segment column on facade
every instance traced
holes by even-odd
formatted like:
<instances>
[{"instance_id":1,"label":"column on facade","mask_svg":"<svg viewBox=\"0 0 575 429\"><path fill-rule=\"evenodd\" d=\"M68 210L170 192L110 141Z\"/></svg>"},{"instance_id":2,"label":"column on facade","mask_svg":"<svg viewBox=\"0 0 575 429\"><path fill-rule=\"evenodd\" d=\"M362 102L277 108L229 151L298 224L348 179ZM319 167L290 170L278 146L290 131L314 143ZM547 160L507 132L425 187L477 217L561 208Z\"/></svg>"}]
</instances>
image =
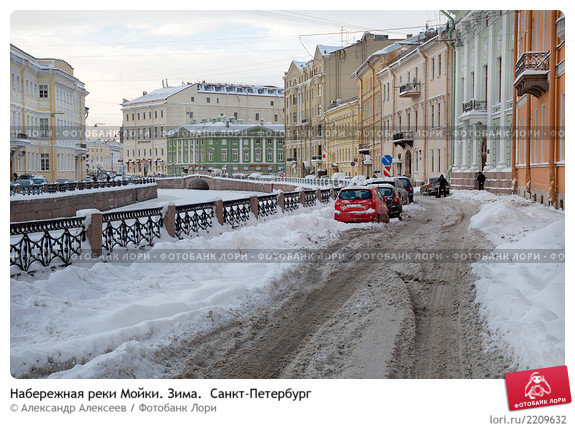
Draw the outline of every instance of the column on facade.
<instances>
[{"instance_id":1,"label":"column on facade","mask_svg":"<svg viewBox=\"0 0 575 429\"><path fill-rule=\"evenodd\" d=\"M508 79L504 77L510 74L514 75L514 70L508 70L508 60L505 56L510 55L509 46L509 42L508 31L514 31L513 26L509 27L509 22L514 23L511 19L511 14L504 13L502 19L502 50L501 93L501 99L500 124L502 124L503 133L499 141L498 154L498 160L497 169L501 170L509 168L506 161L506 148L508 144L515 144L511 142L511 133L506 120L506 113L508 85Z\"/></svg>"},{"instance_id":2,"label":"column on facade","mask_svg":"<svg viewBox=\"0 0 575 429\"><path fill-rule=\"evenodd\" d=\"M254 164L255 157L254 156L255 145L254 144L254 139L252 138L249 139L250 143L250 164Z\"/></svg>"}]
</instances>

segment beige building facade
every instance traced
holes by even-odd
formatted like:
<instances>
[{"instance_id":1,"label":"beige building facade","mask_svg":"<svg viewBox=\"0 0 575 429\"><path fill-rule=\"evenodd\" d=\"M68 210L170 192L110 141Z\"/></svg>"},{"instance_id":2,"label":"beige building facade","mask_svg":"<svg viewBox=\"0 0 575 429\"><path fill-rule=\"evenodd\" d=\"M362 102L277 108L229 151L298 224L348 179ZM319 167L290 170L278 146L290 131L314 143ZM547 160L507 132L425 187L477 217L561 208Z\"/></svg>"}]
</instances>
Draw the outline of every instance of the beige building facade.
<instances>
[{"instance_id":1,"label":"beige building facade","mask_svg":"<svg viewBox=\"0 0 575 429\"><path fill-rule=\"evenodd\" d=\"M283 89L274 86L252 85L242 85L202 82L174 87L166 86L148 93L144 92L142 96L130 101L126 100L121 104L123 117L122 128L123 162L126 167L126 173L130 175L142 176L167 174L167 132L185 124L208 122L216 118L231 118L239 123L252 124L283 124Z\"/></svg>"},{"instance_id":2,"label":"beige building facade","mask_svg":"<svg viewBox=\"0 0 575 429\"><path fill-rule=\"evenodd\" d=\"M301 177L310 174L322 175L327 173L329 166L324 160L325 148L325 137L324 133L326 125L324 114L327 110L357 96L356 84L351 74L374 52L393 43L387 36L366 33L355 43L345 47L338 47L318 45L315 50L313 58L306 62L292 61L284 77L285 124L286 130L286 172L288 176Z\"/></svg>"},{"instance_id":3,"label":"beige building facade","mask_svg":"<svg viewBox=\"0 0 575 429\"><path fill-rule=\"evenodd\" d=\"M439 33L435 30L428 30L412 38L404 50L399 50L400 56L377 74L381 85L382 102L381 125L381 154L374 158L374 170L383 170L382 158L387 155L393 159L390 175L405 175L415 183L420 183L428 178L447 174L450 165L451 153L448 133L450 114L450 86L451 54L443 33Z\"/></svg>"},{"instance_id":4,"label":"beige building facade","mask_svg":"<svg viewBox=\"0 0 575 429\"><path fill-rule=\"evenodd\" d=\"M88 109L84 103L88 94L82 82L74 76L74 69L65 60L50 58L37 58L10 44L10 165L11 175L33 174L42 175L50 182L62 178L81 180L85 178L85 128Z\"/></svg>"},{"instance_id":5,"label":"beige building facade","mask_svg":"<svg viewBox=\"0 0 575 429\"><path fill-rule=\"evenodd\" d=\"M329 109L325 112L324 119L326 127L325 132L325 158L321 160L327 165L327 175L332 175L340 172L351 177L361 174L361 161L358 155L358 144L359 140L357 131L358 115L358 101L356 97L333 108Z\"/></svg>"}]
</instances>

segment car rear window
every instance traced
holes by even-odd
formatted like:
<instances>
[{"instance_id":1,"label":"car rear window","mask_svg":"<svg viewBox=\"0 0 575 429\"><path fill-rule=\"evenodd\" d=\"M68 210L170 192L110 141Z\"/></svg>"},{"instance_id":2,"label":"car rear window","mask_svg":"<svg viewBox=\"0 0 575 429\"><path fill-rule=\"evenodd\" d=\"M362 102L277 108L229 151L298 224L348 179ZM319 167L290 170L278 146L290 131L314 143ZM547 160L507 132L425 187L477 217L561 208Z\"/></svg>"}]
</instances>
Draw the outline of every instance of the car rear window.
<instances>
[{"instance_id":1,"label":"car rear window","mask_svg":"<svg viewBox=\"0 0 575 429\"><path fill-rule=\"evenodd\" d=\"M339 199L344 200L358 200L371 199L372 197L371 191L369 190L355 189L357 190L342 190L339 195Z\"/></svg>"},{"instance_id":2,"label":"car rear window","mask_svg":"<svg viewBox=\"0 0 575 429\"><path fill-rule=\"evenodd\" d=\"M387 188L383 187L378 189L381 195L385 197L392 196L393 192L394 191L390 188Z\"/></svg>"}]
</instances>

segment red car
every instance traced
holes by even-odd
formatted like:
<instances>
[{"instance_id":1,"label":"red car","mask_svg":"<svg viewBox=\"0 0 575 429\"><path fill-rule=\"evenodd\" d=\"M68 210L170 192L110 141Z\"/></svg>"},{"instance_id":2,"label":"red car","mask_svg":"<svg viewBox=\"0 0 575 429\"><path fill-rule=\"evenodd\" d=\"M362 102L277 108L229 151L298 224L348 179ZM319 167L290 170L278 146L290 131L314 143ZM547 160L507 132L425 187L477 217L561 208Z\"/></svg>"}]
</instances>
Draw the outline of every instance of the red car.
<instances>
[{"instance_id":1,"label":"red car","mask_svg":"<svg viewBox=\"0 0 575 429\"><path fill-rule=\"evenodd\" d=\"M351 186L342 188L335 202L335 210L334 219L343 222L368 222L375 221L389 223L389 217L387 204L379 192L374 187L364 186Z\"/></svg>"}]
</instances>

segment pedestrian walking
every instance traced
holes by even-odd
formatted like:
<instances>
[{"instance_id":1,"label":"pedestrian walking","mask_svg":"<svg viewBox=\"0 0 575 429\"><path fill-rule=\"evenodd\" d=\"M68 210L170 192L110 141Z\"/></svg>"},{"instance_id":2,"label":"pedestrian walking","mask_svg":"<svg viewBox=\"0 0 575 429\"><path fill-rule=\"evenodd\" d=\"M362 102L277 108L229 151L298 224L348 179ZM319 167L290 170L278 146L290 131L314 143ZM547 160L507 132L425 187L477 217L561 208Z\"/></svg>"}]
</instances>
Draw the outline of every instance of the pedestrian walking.
<instances>
[{"instance_id":1,"label":"pedestrian walking","mask_svg":"<svg viewBox=\"0 0 575 429\"><path fill-rule=\"evenodd\" d=\"M480 171L478 175L476 180L478 181L479 189L480 190L484 190L484 185L486 178L486 176Z\"/></svg>"},{"instance_id":2,"label":"pedestrian walking","mask_svg":"<svg viewBox=\"0 0 575 429\"><path fill-rule=\"evenodd\" d=\"M439 187L438 194L440 198L442 193L445 198L447 195L446 189L447 183L447 181L443 175L440 175L439 182Z\"/></svg>"}]
</instances>

